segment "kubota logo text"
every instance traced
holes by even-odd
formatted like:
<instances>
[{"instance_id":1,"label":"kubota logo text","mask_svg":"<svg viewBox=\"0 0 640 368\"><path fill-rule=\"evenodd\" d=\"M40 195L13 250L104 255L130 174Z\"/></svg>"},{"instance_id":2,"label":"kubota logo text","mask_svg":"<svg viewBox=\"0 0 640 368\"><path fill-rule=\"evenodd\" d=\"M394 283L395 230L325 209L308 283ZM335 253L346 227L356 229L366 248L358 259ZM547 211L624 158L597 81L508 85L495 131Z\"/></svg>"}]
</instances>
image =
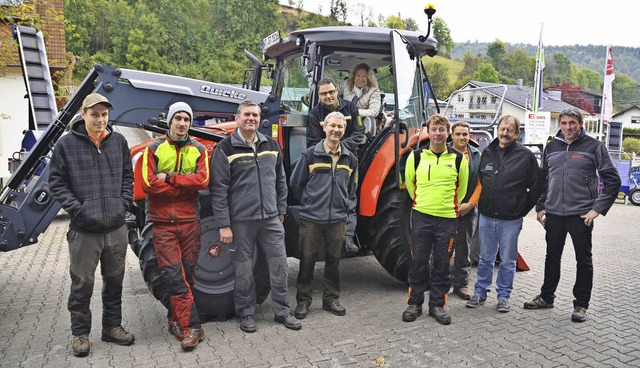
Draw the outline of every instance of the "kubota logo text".
<instances>
[{"instance_id":1,"label":"kubota logo text","mask_svg":"<svg viewBox=\"0 0 640 368\"><path fill-rule=\"evenodd\" d=\"M219 96L231 98L233 99L244 100L248 97L245 93L239 93L234 90L227 90L213 87L209 85L202 85L200 89L201 93Z\"/></svg>"}]
</instances>

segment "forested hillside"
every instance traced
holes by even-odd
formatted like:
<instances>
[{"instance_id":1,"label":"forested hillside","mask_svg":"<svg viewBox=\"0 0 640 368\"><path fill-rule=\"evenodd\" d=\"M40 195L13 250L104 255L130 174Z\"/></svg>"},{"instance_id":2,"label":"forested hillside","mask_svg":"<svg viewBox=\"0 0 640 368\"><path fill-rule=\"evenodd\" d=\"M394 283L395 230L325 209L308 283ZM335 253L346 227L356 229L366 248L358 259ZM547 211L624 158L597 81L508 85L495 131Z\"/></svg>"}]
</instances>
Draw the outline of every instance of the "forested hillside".
<instances>
[{"instance_id":1,"label":"forested hillside","mask_svg":"<svg viewBox=\"0 0 640 368\"><path fill-rule=\"evenodd\" d=\"M545 55L547 60L551 60L556 52L562 52L571 62L582 68L588 68L598 72L601 76L604 73L606 45L573 45L569 46L545 46ZM640 52L640 48L634 48L618 46L613 46L614 68L616 73L620 72L626 74L638 82L640 82ZM462 59L467 51L470 51L473 56L479 54L486 56L488 47L490 43L470 42L458 42L450 54L453 59ZM507 50L522 49L526 51L530 56L535 56L538 45L522 44L507 44Z\"/></svg>"}]
</instances>

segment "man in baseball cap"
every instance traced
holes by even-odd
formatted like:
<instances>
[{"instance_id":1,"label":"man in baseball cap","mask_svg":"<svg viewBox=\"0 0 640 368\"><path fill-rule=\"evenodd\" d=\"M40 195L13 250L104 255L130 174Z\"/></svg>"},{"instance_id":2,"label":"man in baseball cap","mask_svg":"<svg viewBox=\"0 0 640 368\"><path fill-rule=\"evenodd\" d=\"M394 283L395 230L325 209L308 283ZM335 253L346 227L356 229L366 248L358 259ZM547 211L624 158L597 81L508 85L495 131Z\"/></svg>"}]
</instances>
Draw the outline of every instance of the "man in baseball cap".
<instances>
[{"instance_id":1,"label":"man in baseball cap","mask_svg":"<svg viewBox=\"0 0 640 368\"><path fill-rule=\"evenodd\" d=\"M90 354L91 344L89 338L92 326L90 304L94 286L96 267L101 263L102 283L102 340L122 345L132 345L136 338L122 326L122 292L128 239L125 221L126 214L133 201L133 175L132 164L126 139L108 126L111 103L102 95L93 92L84 99L81 111L82 120L73 123L70 132L57 141L50 164L49 185L53 196L70 216L70 226L67 234L70 256L70 275L71 285L68 302L68 309L71 315L72 351L75 356L82 357Z\"/></svg>"}]
</instances>

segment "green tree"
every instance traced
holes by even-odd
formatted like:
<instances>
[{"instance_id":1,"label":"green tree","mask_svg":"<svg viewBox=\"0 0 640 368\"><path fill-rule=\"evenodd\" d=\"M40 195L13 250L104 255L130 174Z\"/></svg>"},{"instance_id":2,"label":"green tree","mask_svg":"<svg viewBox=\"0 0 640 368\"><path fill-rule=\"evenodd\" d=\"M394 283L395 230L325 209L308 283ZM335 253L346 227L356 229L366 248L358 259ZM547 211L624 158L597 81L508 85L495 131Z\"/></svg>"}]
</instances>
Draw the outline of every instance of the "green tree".
<instances>
[{"instance_id":1,"label":"green tree","mask_svg":"<svg viewBox=\"0 0 640 368\"><path fill-rule=\"evenodd\" d=\"M507 54L504 60L504 70L500 73L505 76L517 80L522 78L524 85L534 86L535 64L535 58L531 56L523 49L517 49Z\"/></svg>"},{"instance_id":2,"label":"green tree","mask_svg":"<svg viewBox=\"0 0 640 368\"><path fill-rule=\"evenodd\" d=\"M616 73L615 79L612 84L612 97L614 112L621 111L635 104L640 104L640 84L627 75L622 73Z\"/></svg>"},{"instance_id":3,"label":"green tree","mask_svg":"<svg viewBox=\"0 0 640 368\"><path fill-rule=\"evenodd\" d=\"M334 20L345 23L347 16L347 6L345 0L331 0L330 7L330 13L329 17Z\"/></svg>"},{"instance_id":4,"label":"green tree","mask_svg":"<svg viewBox=\"0 0 640 368\"><path fill-rule=\"evenodd\" d=\"M451 56L451 52L455 46L455 44L451 36L450 30L448 26L444 20L436 16L432 24L432 31L434 36L437 40L442 51L442 55L448 58L452 57Z\"/></svg>"},{"instance_id":5,"label":"green tree","mask_svg":"<svg viewBox=\"0 0 640 368\"><path fill-rule=\"evenodd\" d=\"M555 67L555 73L554 84L560 84L564 82L572 83L573 81L571 70L571 61L567 58L565 54L561 52L556 52L553 57L553 63Z\"/></svg>"},{"instance_id":6,"label":"green tree","mask_svg":"<svg viewBox=\"0 0 640 368\"><path fill-rule=\"evenodd\" d=\"M577 83L584 90L594 92L601 92L602 80L600 77L600 74L593 70L587 68L583 68L578 70L576 75Z\"/></svg>"},{"instance_id":7,"label":"green tree","mask_svg":"<svg viewBox=\"0 0 640 368\"><path fill-rule=\"evenodd\" d=\"M449 87L449 70L447 66L443 63L434 62L434 63L425 64L425 70L428 76L435 94L438 99L445 99L449 96L450 92Z\"/></svg>"},{"instance_id":8,"label":"green tree","mask_svg":"<svg viewBox=\"0 0 640 368\"><path fill-rule=\"evenodd\" d=\"M484 61L482 55L478 53L475 57L472 55L470 50L467 50L463 58L464 66L458 77L458 81L467 78L472 77L474 73L477 69Z\"/></svg>"},{"instance_id":9,"label":"green tree","mask_svg":"<svg viewBox=\"0 0 640 368\"><path fill-rule=\"evenodd\" d=\"M492 65L498 72L502 72L504 67L506 54L507 56L506 44L498 39L489 44L487 50L487 58L489 58Z\"/></svg>"},{"instance_id":10,"label":"green tree","mask_svg":"<svg viewBox=\"0 0 640 368\"><path fill-rule=\"evenodd\" d=\"M479 81L493 83L500 83L500 74L492 64L487 62L483 62L483 63L479 65L478 69L474 72L473 79Z\"/></svg>"},{"instance_id":11,"label":"green tree","mask_svg":"<svg viewBox=\"0 0 640 368\"><path fill-rule=\"evenodd\" d=\"M385 28L400 29L400 30L404 29L404 23L401 17L400 16L390 15L385 19L384 26Z\"/></svg>"},{"instance_id":12,"label":"green tree","mask_svg":"<svg viewBox=\"0 0 640 368\"><path fill-rule=\"evenodd\" d=\"M419 31L419 28L417 22L412 18L405 18L403 19L404 29L414 31Z\"/></svg>"}]
</instances>

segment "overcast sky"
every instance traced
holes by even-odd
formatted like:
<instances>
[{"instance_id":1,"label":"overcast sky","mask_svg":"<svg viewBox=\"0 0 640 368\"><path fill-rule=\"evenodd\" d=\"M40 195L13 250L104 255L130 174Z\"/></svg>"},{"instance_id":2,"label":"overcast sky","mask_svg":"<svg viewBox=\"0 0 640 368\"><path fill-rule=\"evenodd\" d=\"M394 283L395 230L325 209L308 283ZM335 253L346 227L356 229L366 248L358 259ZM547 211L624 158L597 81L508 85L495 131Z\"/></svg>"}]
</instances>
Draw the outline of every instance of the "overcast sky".
<instances>
[{"instance_id":1,"label":"overcast sky","mask_svg":"<svg viewBox=\"0 0 640 368\"><path fill-rule=\"evenodd\" d=\"M640 33L637 28L640 15L640 1L636 0L581 0L534 0L530 1L512 0L442 0L430 1L436 5L436 16L444 20L450 29L454 42L474 41L489 42L499 39L505 42L537 44L542 23L544 45L585 45L589 44L640 47ZM416 0L346 0L351 16L348 20L353 24L357 24L356 4L365 3L372 8L375 20L381 14L386 17L400 13L402 18L413 18L425 30L428 17L422 12L427 1ZM331 0L302 0L304 9L316 13L320 4L324 15L328 15ZM279 0L283 4L289 5L289 0Z\"/></svg>"}]
</instances>

